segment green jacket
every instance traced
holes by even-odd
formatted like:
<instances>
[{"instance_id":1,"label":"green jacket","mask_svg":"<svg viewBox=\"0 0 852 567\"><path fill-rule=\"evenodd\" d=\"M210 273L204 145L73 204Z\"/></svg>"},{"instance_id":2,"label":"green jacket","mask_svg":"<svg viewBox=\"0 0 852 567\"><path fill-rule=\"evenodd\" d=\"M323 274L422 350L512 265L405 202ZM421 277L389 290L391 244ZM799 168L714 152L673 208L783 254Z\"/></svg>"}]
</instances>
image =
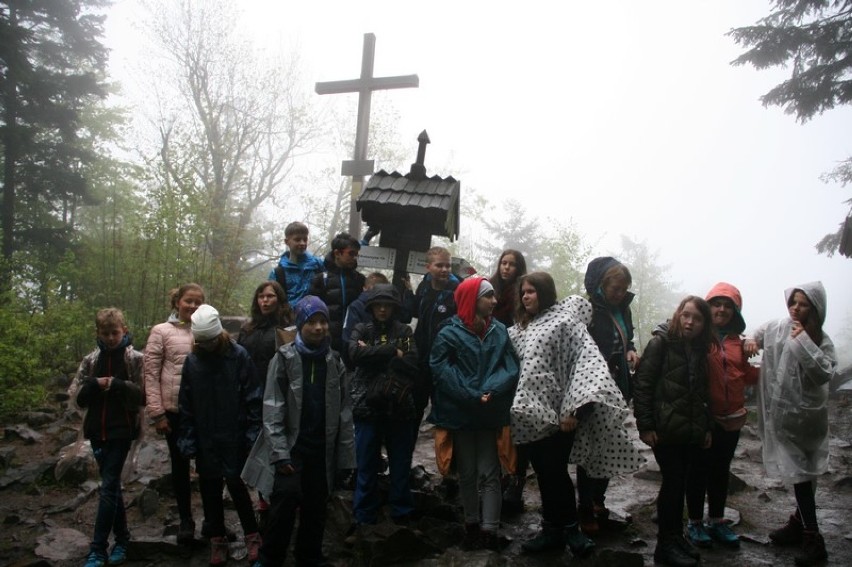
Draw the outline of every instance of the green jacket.
<instances>
[{"instance_id":1,"label":"green jacket","mask_svg":"<svg viewBox=\"0 0 852 567\"><path fill-rule=\"evenodd\" d=\"M706 433L711 429L711 420L709 412L709 392L707 374L707 353L691 348L687 354L688 344L680 340L672 340L663 335L656 335L646 345L637 374L634 396L634 411L639 431L655 431L660 444L684 444L703 445Z\"/></svg>"}]
</instances>

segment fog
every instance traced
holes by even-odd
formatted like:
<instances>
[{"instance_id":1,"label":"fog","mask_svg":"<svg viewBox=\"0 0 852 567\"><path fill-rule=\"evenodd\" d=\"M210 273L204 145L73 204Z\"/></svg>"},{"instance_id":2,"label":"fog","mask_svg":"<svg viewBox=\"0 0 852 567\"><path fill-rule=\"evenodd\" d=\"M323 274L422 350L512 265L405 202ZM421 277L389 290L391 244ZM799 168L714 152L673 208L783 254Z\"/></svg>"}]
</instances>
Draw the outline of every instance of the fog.
<instances>
[{"instance_id":1,"label":"fog","mask_svg":"<svg viewBox=\"0 0 852 567\"><path fill-rule=\"evenodd\" d=\"M769 2L753 0L580 3L409 2L281 2L277 0L234 1L245 13L235 25L266 50L296 49L303 63L305 84L358 77L364 32L377 34L375 76L419 74L421 87L375 94L374 102L386 96L400 113L401 138L410 141L413 162L418 132L427 129L432 141L425 160L429 174L452 175L493 200L516 198L533 214L573 220L598 254L618 254L621 234L645 241L659 254L678 290L703 295L717 280L738 285L744 296L744 315L750 330L766 320L785 315L783 288L821 279L828 292L827 332L834 337L852 326L852 258L817 256L813 244L844 221L850 190L818 179L852 153L852 108L835 109L802 125L778 108L763 108L758 97L789 75L789 71L731 67L730 62L743 51L726 34L731 28L749 25L769 13ZM107 43L112 49L111 74L124 84L127 100L134 100L135 73L147 52L132 24L138 20L138 2L117 1L107 19ZM355 110L357 95L334 95ZM327 156L336 162L351 155Z\"/></svg>"}]
</instances>

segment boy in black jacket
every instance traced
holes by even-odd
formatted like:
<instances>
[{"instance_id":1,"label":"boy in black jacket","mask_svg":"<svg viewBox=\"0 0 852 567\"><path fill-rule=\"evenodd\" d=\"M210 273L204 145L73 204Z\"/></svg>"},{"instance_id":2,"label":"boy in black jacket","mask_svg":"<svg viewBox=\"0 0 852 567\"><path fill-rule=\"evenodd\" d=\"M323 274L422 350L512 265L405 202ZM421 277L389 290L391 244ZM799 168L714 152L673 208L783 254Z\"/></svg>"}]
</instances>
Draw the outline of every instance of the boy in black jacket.
<instances>
[{"instance_id":1,"label":"boy in black jacket","mask_svg":"<svg viewBox=\"0 0 852 567\"><path fill-rule=\"evenodd\" d=\"M110 566L125 563L127 546L130 538L121 486L121 473L132 442L138 436L140 428L140 411L145 399L142 387L142 353L133 349L123 313L115 308L101 309L96 316L97 342L98 348L84 358L75 377L76 402L79 407L87 409L83 425L84 436L90 441L101 477L99 501L92 542L85 567L102 567L108 562ZM115 545L107 558L109 533L114 533Z\"/></svg>"}]
</instances>

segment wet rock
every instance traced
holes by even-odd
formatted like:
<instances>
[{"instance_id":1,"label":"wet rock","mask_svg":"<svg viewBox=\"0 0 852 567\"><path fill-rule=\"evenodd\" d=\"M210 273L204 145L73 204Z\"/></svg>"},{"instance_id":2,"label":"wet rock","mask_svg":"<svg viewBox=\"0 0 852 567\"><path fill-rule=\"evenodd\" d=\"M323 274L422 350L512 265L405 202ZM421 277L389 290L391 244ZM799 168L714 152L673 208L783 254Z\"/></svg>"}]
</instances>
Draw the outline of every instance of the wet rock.
<instances>
[{"instance_id":1,"label":"wet rock","mask_svg":"<svg viewBox=\"0 0 852 567\"><path fill-rule=\"evenodd\" d=\"M442 550L432 544L424 538L422 532L416 532L406 527L397 526L390 524L378 524L374 526L362 526L359 539L356 544L356 553L364 560L364 564L375 566L391 565L398 563L416 561L431 556L439 554Z\"/></svg>"},{"instance_id":2,"label":"wet rock","mask_svg":"<svg viewBox=\"0 0 852 567\"><path fill-rule=\"evenodd\" d=\"M31 427L39 427L56 422L56 416L53 412L36 411L31 412L26 412L22 415L22 419Z\"/></svg>"},{"instance_id":3,"label":"wet rock","mask_svg":"<svg viewBox=\"0 0 852 567\"><path fill-rule=\"evenodd\" d=\"M40 442L44 436L25 425L19 424L17 425L7 426L4 433L4 437L7 441L12 440L21 440L28 444L34 444Z\"/></svg>"},{"instance_id":4,"label":"wet rock","mask_svg":"<svg viewBox=\"0 0 852 567\"><path fill-rule=\"evenodd\" d=\"M193 552L193 548L190 546L177 545L174 540L170 541L153 538L133 538L128 545L128 561L152 561L164 556L169 557L180 557L189 558Z\"/></svg>"},{"instance_id":5,"label":"wet rock","mask_svg":"<svg viewBox=\"0 0 852 567\"><path fill-rule=\"evenodd\" d=\"M633 548L647 547L649 543L645 540L641 538L635 538L630 541L630 542L629 546Z\"/></svg>"},{"instance_id":6,"label":"wet rock","mask_svg":"<svg viewBox=\"0 0 852 567\"><path fill-rule=\"evenodd\" d=\"M5 517L3 520L3 525L12 525L17 524L21 522L21 517L16 514L9 514L11 515Z\"/></svg>"},{"instance_id":7,"label":"wet rock","mask_svg":"<svg viewBox=\"0 0 852 567\"><path fill-rule=\"evenodd\" d=\"M464 536L464 528L461 523L444 521L430 517L423 517L416 525L416 530L420 532L432 545L439 549L446 549L458 545L462 540Z\"/></svg>"},{"instance_id":8,"label":"wet rock","mask_svg":"<svg viewBox=\"0 0 852 567\"><path fill-rule=\"evenodd\" d=\"M618 550L606 549L597 551L588 561L584 562L584 565L588 565L596 567L610 567L614 566L623 567L642 567L644 564L644 559L641 554Z\"/></svg>"},{"instance_id":9,"label":"wet rock","mask_svg":"<svg viewBox=\"0 0 852 567\"><path fill-rule=\"evenodd\" d=\"M764 502L768 502L772 501L772 498L769 493L768 493L764 491L759 494L757 498L761 501Z\"/></svg>"},{"instance_id":10,"label":"wet rock","mask_svg":"<svg viewBox=\"0 0 852 567\"><path fill-rule=\"evenodd\" d=\"M770 541L767 535L761 535L749 533L740 533L739 536L741 541L742 541L754 544L765 545L769 545Z\"/></svg>"},{"instance_id":11,"label":"wet rock","mask_svg":"<svg viewBox=\"0 0 852 567\"><path fill-rule=\"evenodd\" d=\"M76 510L86 502L94 494L97 489L97 485L84 484L80 487L84 490L72 499L65 503L47 509L46 513L51 515L63 512Z\"/></svg>"},{"instance_id":12,"label":"wet rock","mask_svg":"<svg viewBox=\"0 0 852 567\"><path fill-rule=\"evenodd\" d=\"M729 494L733 494L744 491L751 488L745 481L733 472L729 472Z\"/></svg>"},{"instance_id":13,"label":"wet rock","mask_svg":"<svg viewBox=\"0 0 852 567\"><path fill-rule=\"evenodd\" d=\"M96 466L93 455L87 444L81 443L75 441L61 449L54 470L54 478L58 481L73 485L78 485L83 483L95 474Z\"/></svg>"},{"instance_id":14,"label":"wet rock","mask_svg":"<svg viewBox=\"0 0 852 567\"><path fill-rule=\"evenodd\" d=\"M0 489L4 489L15 483L30 485L40 479L44 474L52 469L55 463L54 461L41 461L43 462L28 463L21 467L9 470L0 478Z\"/></svg>"},{"instance_id":15,"label":"wet rock","mask_svg":"<svg viewBox=\"0 0 852 567\"><path fill-rule=\"evenodd\" d=\"M9 446L0 447L0 470L4 470L11 466L14 460L16 455L16 451L15 447Z\"/></svg>"},{"instance_id":16,"label":"wet rock","mask_svg":"<svg viewBox=\"0 0 852 567\"><path fill-rule=\"evenodd\" d=\"M54 561L65 561L75 559L82 559L87 553L89 549L89 537L76 529L58 527L60 528L50 528L47 533L38 538L35 553L38 557Z\"/></svg>"},{"instance_id":17,"label":"wet rock","mask_svg":"<svg viewBox=\"0 0 852 567\"><path fill-rule=\"evenodd\" d=\"M834 488L844 489L848 489L846 490L852 489L852 476L847 476L841 478L834 483Z\"/></svg>"},{"instance_id":18,"label":"wet rock","mask_svg":"<svg viewBox=\"0 0 852 567\"><path fill-rule=\"evenodd\" d=\"M154 490L150 488L145 488L134 501L134 502L139 508L142 517L146 519L156 514L159 508L159 494Z\"/></svg>"},{"instance_id":19,"label":"wet rock","mask_svg":"<svg viewBox=\"0 0 852 567\"><path fill-rule=\"evenodd\" d=\"M485 550L469 551L462 551L458 549L450 549L445 552L436 560L436 564L440 567L450 567L460 565L467 567L503 567L512 563L511 559L492 551Z\"/></svg>"},{"instance_id":20,"label":"wet rock","mask_svg":"<svg viewBox=\"0 0 852 567\"><path fill-rule=\"evenodd\" d=\"M649 460L643 468L633 474L633 477L639 479L657 482L661 482L662 478L658 464L654 460Z\"/></svg>"},{"instance_id":21,"label":"wet rock","mask_svg":"<svg viewBox=\"0 0 852 567\"><path fill-rule=\"evenodd\" d=\"M37 559L23 558L8 565L7 567L53 567L53 564L51 562L41 559Z\"/></svg>"}]
</instances>

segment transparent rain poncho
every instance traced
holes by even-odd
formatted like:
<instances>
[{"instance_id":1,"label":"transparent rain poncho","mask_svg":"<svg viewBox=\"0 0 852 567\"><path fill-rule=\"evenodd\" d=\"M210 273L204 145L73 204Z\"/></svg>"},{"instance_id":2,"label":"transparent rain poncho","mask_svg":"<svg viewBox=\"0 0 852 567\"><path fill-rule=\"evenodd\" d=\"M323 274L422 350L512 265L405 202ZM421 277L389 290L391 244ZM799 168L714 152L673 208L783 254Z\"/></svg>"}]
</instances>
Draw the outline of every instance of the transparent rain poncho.
<instances>
[{"instance_id":1,"label":"transparent rain poncho","mask_svg":"<svg viewBox=\"0 0 852 567\"><path fill-rule=\"evenodd\" d=\"M819 346L804 332L791 339L792 318L786 317L763 325L755 334L755 339L763 351L758 396L759 430L763 443L763 459L767 474L792 484L813 480L828 470L829 439L828 432L828 404L829 382L836 372L837 364L834 345L825 333ZM804 292L813 306L811 316L817 316L821 324L825 319L826 299L825 290L819 281L786 290L785 296L788 300L796 290Z\"/></svg>"}]
</instances>

